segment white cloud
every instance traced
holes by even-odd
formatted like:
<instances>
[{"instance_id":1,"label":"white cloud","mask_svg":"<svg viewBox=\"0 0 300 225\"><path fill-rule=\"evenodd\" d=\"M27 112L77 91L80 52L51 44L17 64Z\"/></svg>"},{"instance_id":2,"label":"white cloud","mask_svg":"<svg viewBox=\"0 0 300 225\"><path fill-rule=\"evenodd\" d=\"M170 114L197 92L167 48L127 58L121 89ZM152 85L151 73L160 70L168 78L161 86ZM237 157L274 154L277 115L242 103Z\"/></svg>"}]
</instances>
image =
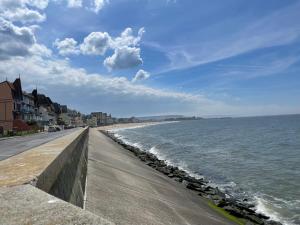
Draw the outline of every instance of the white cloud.
<instances>
[{"instance_id":1,"label":"white cloud","mask_svg":"<svg viewBox=\"0 0 300 225\"><path fill-rule=\"evenodd\" d=\"M120 37L116 37L112 42L113 48L120 48L126 46L134 47L138 46L140 42L145 31L144 27L143 27L139 29L138 34L139 35L135 36L134 37L132 28L127 28L121 33Z\"/></svg>"},{"instance_id":2,"label":"white cloud","mask_svg":"<svg viewBox=\"0 0 300 225\"><path fill-rule=\"evenodd\" d=\"M120 47L122 48L115 49L114 53L112 56L108 57L104 60L104 64L109 70L120 69L125 69L138 66L139 65L143 63L143 61L140 55L140 48L128 47Z\"/></svg>"},{"instance_id":3,"label":"white cloud","mask_svg":"<svg viewBox=\"0 0 300 225\"><path fill-rule=\"evenodd\" d=\"M30 55L30 49L36 42L36 40L33 32L31 28L29 27L19 27L12 24L11 22L4 19L0 17L0 59L7 59L14 56L23 56Z\"/></svg>"},{"instance_id":4,"label":"white cloud","mask_svg":"<svg viewBox=\"0 0 300 225\"><path fill-rule=\"evenodd\" d=\"M140 42L145 31L145 28L140 28L136 36L134 36L132 28L126 28L119 37L113 38L106 32L93 32L84 38L83 42L79 46L78 50L77 42L72 38L68 38L62 41L57 40L53 43L57 48L60 54L65 56L71 54L79 54L79 49L81 54L88 55L105 55L108 49L114 50L113 55L108 57L104 60L104 64L109 70L120 69L125 69L137 66L143 63L143 61L140 54L141 50L139 47Z\"/></svg>"},{"instance_id":5,"label":"white cloud","mask_svg":"<svg viewBox=\"0 0 300 225\"><path fill-rule=\"evenodd\" d=\"M38 44L37 43L33 45L29 50L31 55L36 56L50 58L52 55L52 51L45 46L46 45Z\"/></svg>"},{"instance_id":6,"label":"white cloud","mask_svg":"<svg viewBox=\"0 0 300 225\"><path fill-rule=\"evenodd\" d=\"M72 38L65 38L65 39L61 41L58 39L57 38L53 44L59 50L59 54L64 56L72 54L79 54L79 49L77 45L77 41L76 41Z\"/></svg>"},{"instance_id":7,"label":"white cloud","mask_svg":"<svg viewBox=\"0 0 300 225\"><path fill-rule=\"evenodd\" d=\"M47 8L49 1L50 0L24 0L22 1L29 5L40 9L44 9Z\"/></svg>"},{"instance_id":8,"label":"white cloud","mask_svg":"<svg viewBox=\"0 0 300 225\"><path fill-rule=\"evenodd\" d=\"M147 72L143 70L139 70L136 74L132 80L132 82L135 82L147 79L150 77L150 74Z\"/></svg>"},{"instance_id":9,"label":"white cloud","mask_svg":"<svg viewBox=\"0 0 300 225\"><path fill-rule=\"evenodd\" d=\"M14 21L18 21L24 24L25 23L43 22L46 18L46 14L42 14L35 10L31 10L25 7L26 8L17 8L11 11L9 10L7 10L2 13L2 17L14 22Z\"/></svg>"},{"instance_id":10,"label":"white cloud","mask_svg":"<svg viewBox=\"0 0 300 225\"><path fill-rule=\"evenodd\" d=\"M102 10L103 7L107 4L109 4L109 0L93 0L91 10L95 12L96 13L97 13L101 10Z\"/></svg>"},{"instance_id":11,"label":"white cloud","mask_svg":"<svg viewBox=\"0 0 300 225\"><path fill-rule=\"evenodd\" d=\"M110 46L111 38L109 34L105 32L104 33L100 32L92 32L86 37L85 37L83 42L80 46L80 51L81 49L82 54L91 55L104 55L106 51Z\"/></svg>"},{"instance_id":12,"label":"white cloud","mask_svg":"<svg viewBox=\"0 0 300 225\"><path fill-rule=\"evenodd\" d=\"M6 10L10 10L18 8L23 8L27 6L32 7L43 10L44 9L48 6L49 1L47 0L1 0L0 3L0 8L5 8Z\"/></svg>"},{"instance_id":13,"label":"white cloud","mask_svg":"<svg viewBox=\"0 0 300 225\"><path fill-rule=\"evenodd\" d=\"M48 3L48 1L26 0L17 0L13 1L7 0L1 0L0 3L0 17L1 17L8 20L12 22L20 22L24 24L26 23L43 22L46 18L45 14L43 14L37 10L42 10L47 7Z\"/></svg>"},{"instance_id":14,"label":"white cloud","mask_svg":"<svg viewBox=\"0 0 300 225\"><path fill-rule=\"evenodd\" d=\"M68 7L73 8L78 8L82 7L82 0L68 0Z\"/></svg>"}]
</instances>

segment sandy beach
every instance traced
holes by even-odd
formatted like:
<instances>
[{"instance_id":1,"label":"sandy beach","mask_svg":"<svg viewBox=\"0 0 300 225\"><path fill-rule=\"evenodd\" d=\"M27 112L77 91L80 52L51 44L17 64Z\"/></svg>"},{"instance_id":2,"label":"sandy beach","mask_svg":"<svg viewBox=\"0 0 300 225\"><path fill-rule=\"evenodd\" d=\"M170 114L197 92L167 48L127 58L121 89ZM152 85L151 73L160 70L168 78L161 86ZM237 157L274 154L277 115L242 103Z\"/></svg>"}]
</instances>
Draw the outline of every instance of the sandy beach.
<instances>
[{"instance_id":1,"label":"sandy beach","mask_svg":"<svg viewBox=\"0 0 300 225\"><path fill-rule=\"evenodd\" d=\"M95 129L100 130L104 130L108 131L109 130L120 129L131 128L135 128L139 127L155 125L165 123L169 123L167 122L143 122L141 123L129 123L119 124L115 124L107 126L98 127Z\"/></svg>"}]
</instances>

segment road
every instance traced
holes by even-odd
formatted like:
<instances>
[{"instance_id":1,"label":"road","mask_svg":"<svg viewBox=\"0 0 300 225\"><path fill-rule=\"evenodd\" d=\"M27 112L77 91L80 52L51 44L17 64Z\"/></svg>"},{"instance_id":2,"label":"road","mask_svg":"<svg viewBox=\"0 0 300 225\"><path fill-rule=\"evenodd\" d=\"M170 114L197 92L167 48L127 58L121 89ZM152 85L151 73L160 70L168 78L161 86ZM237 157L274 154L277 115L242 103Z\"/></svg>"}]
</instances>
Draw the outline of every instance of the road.
<instances>
[{"instance_id":1,"label":"road","mask_svg":"<svg viewBox=\"0 0 300 225\"><path fill-rule=\"evenodd\" d=\"M49 133L47 132L40 133L21 137L16 137L3 140L0 139L0 161L8 158L12 156L20 153L30 149L48 142L57 138L60 137L64 136L73 132L78 129L69 129L71 130L66 130L62 131Z\"/></svg>"}]
</instances>

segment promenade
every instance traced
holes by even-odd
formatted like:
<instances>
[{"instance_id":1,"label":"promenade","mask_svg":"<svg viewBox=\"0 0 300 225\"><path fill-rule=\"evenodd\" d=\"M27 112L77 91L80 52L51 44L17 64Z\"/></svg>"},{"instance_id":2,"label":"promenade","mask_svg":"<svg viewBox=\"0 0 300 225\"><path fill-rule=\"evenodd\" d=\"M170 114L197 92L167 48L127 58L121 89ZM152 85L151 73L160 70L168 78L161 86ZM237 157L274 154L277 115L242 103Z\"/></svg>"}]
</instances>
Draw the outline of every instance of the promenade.
<instances>
[{"instance_id":1,"label":"promenade","mask_svg":"<svg viewBox=\"0 0 300 225\"><path fill-rule=\"evenodd\" d=\"M207 206L206 202L194 193L185 188L181 184L176 182L162 174L147 166L138 159L132 154L95 129L90 129L89 138L89 147L86 198L85 209L116 224L145 225L191 225L212 225L233 224Z\"/></svg>"},{"instance_id":2,"label":"promenade","mask_svg":"<svg viewBox=\"0 0 300 225\"><path fill-rule=\"evenodd\" d=\"M18 136L7 138L1 138L0 141L0 161L8 158L12 156L33 148L39 146L56 139L60 137L62 137L72 133L78 130L79 129L70 129L68 130L64 130L62 131L49 133L47 132L38 133L30 135L24 136Z\"/></svg>"}]
</instances>

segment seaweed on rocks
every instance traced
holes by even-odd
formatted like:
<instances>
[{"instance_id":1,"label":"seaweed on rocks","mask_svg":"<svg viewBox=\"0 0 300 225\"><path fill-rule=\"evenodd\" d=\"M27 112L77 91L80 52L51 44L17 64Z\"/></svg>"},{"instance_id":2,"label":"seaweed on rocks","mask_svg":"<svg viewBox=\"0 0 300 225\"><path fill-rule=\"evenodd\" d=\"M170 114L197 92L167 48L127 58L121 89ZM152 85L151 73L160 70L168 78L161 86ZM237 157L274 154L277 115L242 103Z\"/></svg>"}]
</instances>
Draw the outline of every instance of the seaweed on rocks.
<instances>
[{"instance_id":1,"label":"seaweed on rocks","mask_svg":"<svg viewBox=\"0 0 300 225\"><path fill-rule=\"evenodd\" d=\"M172 179L185 185L186 188L197 193L200 196L210 200L218 207L222 208L230 214L236 217L245 219L247 221L247 225L255 224L266 225L282 225L280 222L272 221L268 216L255 212L254 205L247 203L247 199L241 202L236 199L227 196L216 187L209 186L209 182L202 178L200 179L190 176L186 171L182 170L175 166L168 165L165 160L161 160L157 158L157 156L149 152L143 151L136 147L127 144L123 141L115 136L112 132L101 130L102 133L107 136L127 150L133 153L133 154L147 165L167 176Z\"/></svg>"}]
</instances>

